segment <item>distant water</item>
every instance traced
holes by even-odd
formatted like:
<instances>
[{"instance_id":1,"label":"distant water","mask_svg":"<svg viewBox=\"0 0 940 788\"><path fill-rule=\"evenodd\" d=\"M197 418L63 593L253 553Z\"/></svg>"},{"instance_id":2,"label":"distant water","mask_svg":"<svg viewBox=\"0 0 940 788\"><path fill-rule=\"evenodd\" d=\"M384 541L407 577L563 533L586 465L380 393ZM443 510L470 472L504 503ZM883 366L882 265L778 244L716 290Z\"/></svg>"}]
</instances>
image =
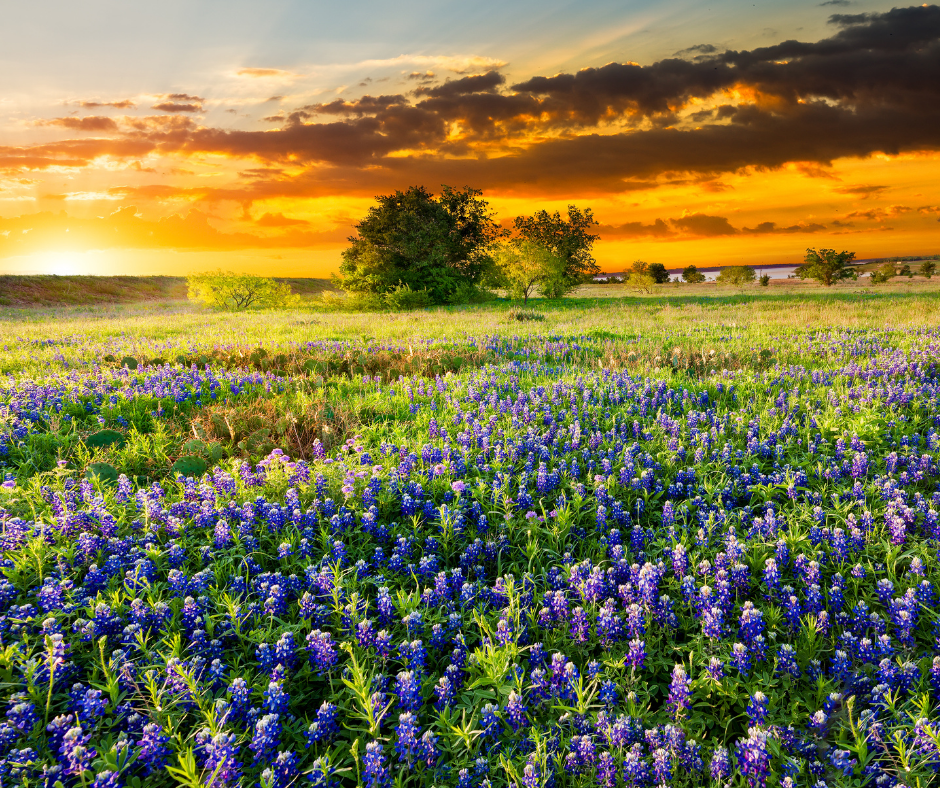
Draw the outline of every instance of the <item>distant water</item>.
<instances>
[{"instance_id":1,"label":"distant water","mask_svg":"<svg viewBox=\"0 0 940 788\"><path fill-rule=\"evenodd\" d=\"M798 266L785 264L775 264L771 265L751 265L758 277L765 274L772 279L787 279L794 276ZM721 266L697 266L697 270L706 276L706 281L715 281L722 268ZM686 266L678 268L667 269L673 280L680 279L682 271ZM622 276L623 272L606 275ZM857 264L867 262L866 260L857 260Z\"/></svg>"}]
</instances>

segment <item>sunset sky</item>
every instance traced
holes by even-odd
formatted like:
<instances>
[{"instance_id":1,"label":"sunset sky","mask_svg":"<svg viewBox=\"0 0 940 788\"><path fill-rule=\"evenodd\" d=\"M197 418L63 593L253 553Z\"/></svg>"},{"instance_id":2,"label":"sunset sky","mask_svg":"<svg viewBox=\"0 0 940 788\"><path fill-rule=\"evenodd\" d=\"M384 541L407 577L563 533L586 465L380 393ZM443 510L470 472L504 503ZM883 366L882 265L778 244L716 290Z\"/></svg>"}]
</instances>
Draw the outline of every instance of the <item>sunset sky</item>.
<instances>
[{"instance_id":1,"label":"sunset sky","mask_svg":"<svg viewBox=\"0 0 940 788\"><path fill-rule=\"evenodd\" d=\"M217 268L290 276L326 276L337 268L342 247L375 196L418 184L436 192L443 183L482 189L503 221L544 208L591 207L601 224L595 254L604 270L620 271L636 258L676 266L799 262L807 246L854 250L859 258L940 251L940 6L897 7L863 0L647 1L322 2L318 0L167 0L158 4L37 0L7 6L0 34L0 273L178 273Z\"/></svg>"}]
</instances>

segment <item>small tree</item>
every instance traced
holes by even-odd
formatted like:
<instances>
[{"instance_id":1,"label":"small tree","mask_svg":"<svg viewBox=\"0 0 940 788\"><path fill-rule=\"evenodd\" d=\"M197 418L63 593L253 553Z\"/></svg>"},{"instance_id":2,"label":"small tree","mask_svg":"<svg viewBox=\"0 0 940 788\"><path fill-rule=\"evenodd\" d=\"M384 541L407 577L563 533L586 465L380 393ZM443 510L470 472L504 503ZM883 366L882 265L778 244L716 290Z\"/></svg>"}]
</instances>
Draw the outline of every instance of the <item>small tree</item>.
<instances>
[{"instance_id":1,"label":"small tree","mask_svg":"<svg viewBox=\"0 0 940 788\"><path fill-rule=\"evenodd\" d=\"M769 274L762 274L759 278L759 284L764 287L769 286L770 278Z\"/></svg>"},{"instance_id":2,"label":"small tree","mask_svg":"<svg viewBox=\"0 0 940 788\"><path fill-rule=\"evenodd\" d=\"M670 282L670 274L662 263L651 263L647 269L647 273L651 276L657 284L664 284Z\"/></svg>"},{"instance_id":3,"label":"small tree","mask_svg":"<svg viewBox=\"0 0 940 788\"><path fill-rule=\"evenodd\" d=\"M284 309L296 306L300 300L299 296L294 295L288 284L271 279L248 274L241 274L219 271L194 274L187 277L188 295L191 300L203 303L215 309L234 311L242 311L256 309Z\"/></svg>"},{"instance_id":4,"label":"small tree","mask_svg":"<svg viewBox=\"0 0 940 788\"><path fill-rule=\"evenodd\" d=\"M896 275L896 270L894 262L886 262L881 265L877 271L872 271L870 276L871 284L879 284L887 282Z\"/></svg>"},{"instance_id":5,"label":"small tree","mask_svg":"<svg viewBox=\"0 0 940 788\"><path fill-rule=\"evenodd\" d=\"M493 284L505 287L511 298L523 300L526 305L529 297L538 290L548 298L557 298L562 296L575 285L567 280L564 275L565 260L543 245L532 241L518 239L514 241L495 244L491 252L497 271L497 277Z\"/></svg>"},{"instance_id":6,"label":"small tree","mask_svg":"<svg viewBox=\"0 0 940 788\"><path fill-rule=\"evenodd\" d=\"M688 283L700 283L706 281L706 276L699 271L695 265L689 265L682 271L682 279Z\"/></svg>"},{"instance_id":7,"label":"small tree","mask_svg":"<svg viewBox=\"0 0 940 788\"><path fill-rule=\"evenodd\" d=\"M936 261L930 260L926 260L921 265L921 274L927 278L930 279L936 271Z\"/></svg>"},{"instance_id":8,"label":"small tree","mask_svg":"<svg viewBox=\"0 0 940 788\"><path fill-rule=\"evenodd\" d=\"M746 284L754 282L756 277L754 269L747 266L730 266L722 269L719 273L716 281L720 284L728 284L742 287Z\"/></svg>"},{"instance_id":9,"label":"small tree","mask_svg":"<svg viewBox=\"0 0 940 788\"><path fill-rule=\"evenodd\" d=\"M651 293L656 285L655 279L648 273L631 273L629 280L629 284L631 288L637 292Z\"/></svg>"},{"instance_id":10,"label":"small tree","mask_svg":"<svg viewBox=\"0 0 940 788\"><path fill-rule=\"evenodd\" d=\"M590 208L583 210L569 204L567 221L557 212L551 214L543 210L530 217L519 216L514 221L514 229L518 239L538 243L564 262L564 269L561 276L565 281L564 292L568 292L599 273L600 269L591 253L593 244L600 236L588 232L597 223Z\"/></svg>"},{"instance_id":11,"label":"small tree","mask_svg":"<svg viewBox=\"0 0 940 788\"><path fill-rule=\"evenodd\" d=\"M838 252L832 249L823 249L817 250L809 248L806 252L803 264L797 268L795 273L800 279L813 278L826 286L830 286L838 281L857 278L857 273L848 265L855 257L855 253L846 251Z\"/></svg>"}]
</instances>

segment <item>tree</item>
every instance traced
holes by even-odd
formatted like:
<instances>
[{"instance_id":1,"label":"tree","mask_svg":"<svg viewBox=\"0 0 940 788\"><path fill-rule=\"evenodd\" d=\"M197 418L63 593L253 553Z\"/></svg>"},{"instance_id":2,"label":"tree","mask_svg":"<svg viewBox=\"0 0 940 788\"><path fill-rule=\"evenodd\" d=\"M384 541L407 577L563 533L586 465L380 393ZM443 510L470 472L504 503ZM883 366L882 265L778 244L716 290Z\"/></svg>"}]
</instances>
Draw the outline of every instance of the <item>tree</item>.
<instances>
[{"instance_id":1,"label":"tree","mask_svg":"<svg viewBox=\"0 0 940 788\"><path fill-rule=\"evenodd\" d=\"M188 296L191 300L203 303L215 309L238 311L257 309L284 309L296 306L300 300L299 296L293 294L288 284L271 279L248 274L241 274L219 271L194 274L187 276Z\"/></svg>"},{"instance_id":2,"label":"tree","mask_svg":"<svg viewBox=\"0 0 940 788\"><path fill-rule=\"evenodd\" d=\"M756 275L754 269L747 266L732 266L721 269L716 280L720 284L729 284L738 286L742 286L755 281Z\"/></svg>"},{"instance_id":3,"label":"tree","mask_svg":"<svg viewBox=\"0 0 940 788\"><path fill-rule=\"evenodd\" d=\"M529 298L537 289L549 298L557 297L558 288L564 286L564 260L540 244L525 240L517 240L499 243L493 247L492 254L497 273L494 284L505 287L513 299L522 299L526 305Z\"/></svg>"},{"instance_id":4,"label":"tree","mask_svg":"<svg viewBox=\"0 0 940 788\"><path fill-rule=\"evenodd\" d=\"M660 263L653 263L648 266L647 272L654 280L658 284L664 284L669 282L671 277L664 265Z\"/></svg>"},{"instance_id":5,"label":"tree","mask_svg":"<svg viewBox=\"0 0 940 788\"><path fill-rule=\"evenodd\" d=\"M930 260L925 260L921 265L921 274L927 278L931 278L936 271L936 261Z\"/></svg>"},{"instance_id":6,"label":"tree","mask_svg":"<svg viewBox=\"0 0 940 788\"><path fill-rule=\"evenodd\" d=\"M682 279L688 283L700 283L706 281L706 276L698 271L697 267L694 265L689 265L682 271Z\"/></svg>"},{"instance_id":7,"label":"tree","mask_svg":"<svg viewBox=\"0 0 940 788\"><path fill-rule=\"evenodd\" d=\"M764 287L769 286L770 280L770 274L762 274L759 278L759 284Z\"/></svg>"},{"instance_id":8,"label":"tree","mask_svg":"<svg viewBox=\"0 0 940 788\"><path fill-rule=\"evenodd\" d=\"M505 233L495 221L481 191L467 187L461 190L444 185L438 198L417 185L405 191L379 197L364 219L356 225L358 235L349 237L350 246L343 252L340 284L347 292L384 294L405 286L414 291L426 290L434 303L450 303L477 285L493 262L486 251L490 244Z\"/></svg>"},{"instance_id":9,"label":"tree","mask_svg":"<svg viewBox=\"0 0 940 788\"><path fill-rule=\"evenodd\" d=\"M514 228L518 238L539 244L564 261L564 270L557 285L568 292L600 272L600 268L591 254L593 243L600 237L589 232L590 228L597 223L590 208L583 210L569 204L567 221L557 212L551 214L543 210L529 217L519 216L514 221Z\"/></svg>"},{"instance_id":10,"label":"tree","mask_svg":"<svg viewBox=\"0 0 940 788\"><path fill-rule=\"evenodd\" d=\"M823 249L817 250L809 248L806 252L803 264L796 269L795 273L800 279L813 278L826 286L830 286L838 281L857 278L857 273L848 265L855 257L855 253L846 251L838 252L832 249Z\"/></svg>"}]
</instances>

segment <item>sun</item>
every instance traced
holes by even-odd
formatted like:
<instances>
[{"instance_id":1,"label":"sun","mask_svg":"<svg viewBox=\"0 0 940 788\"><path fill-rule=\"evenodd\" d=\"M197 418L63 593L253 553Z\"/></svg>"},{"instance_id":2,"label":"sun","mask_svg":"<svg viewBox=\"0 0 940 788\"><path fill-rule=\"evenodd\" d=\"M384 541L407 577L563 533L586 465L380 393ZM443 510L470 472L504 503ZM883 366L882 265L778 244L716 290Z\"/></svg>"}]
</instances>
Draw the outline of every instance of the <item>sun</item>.
<instances>
[{"instance_id":1,"label":"sun","mask_svg":"<svg viewBox=\"0 0 940 788\"><path fill-rule=\"evenodd\" d=\"M85 273L86 263L81 253L62 251L49 251L36 256L39 258L39 268L44 273L62 276L75 275Z\"/></svg>"}]
</instances>

